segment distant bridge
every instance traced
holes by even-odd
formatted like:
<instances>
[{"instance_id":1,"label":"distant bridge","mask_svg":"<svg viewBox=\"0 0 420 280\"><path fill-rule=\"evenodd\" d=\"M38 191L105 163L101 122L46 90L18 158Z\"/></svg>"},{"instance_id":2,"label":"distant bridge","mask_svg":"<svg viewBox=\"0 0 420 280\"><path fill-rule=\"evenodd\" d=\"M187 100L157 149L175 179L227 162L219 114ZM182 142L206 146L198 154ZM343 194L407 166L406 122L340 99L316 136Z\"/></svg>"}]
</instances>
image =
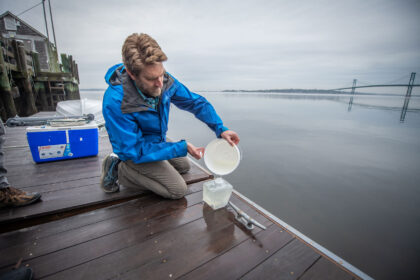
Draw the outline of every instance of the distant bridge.
<instances>
[{"instance_id":1,"label":"distant bridge","mask_svg":"<svg viewBox=\"0 0 420 280\"><path fill-rule=\"evenodd\" d=\"M416 73L412 72L410 76L410 79L408 84L382 84L372 85L356 86L357 80L358 79L354 79L352 87L347 87L335 89L333 90L338 90L351 89L351 97L349 103L348 111L350 111L353 103L353 98L355 93L355 89L358 88L379 87L407 87L407 91L402 109L400 118L400 122L404 122L405 118L412 92L412 88L415 87L420 86L419 84L414 84Z\"/></svg>"},{"instance_id":2,"label":"distant bridge","mask_svg":"<svg viewBox=\"0 0 420 280\"><path fill-rule=\"evenodd\" d=\"M407 84L380 84L366 85L356 86L357 80L358 79L354 79L353 81L353 85L350 87L345 87L333 89L331 90L341 90L352 89L352 94L353 94L356 88L360 88L379 87L407 87L408 89L407 94L408 96L411 95L411 91L412 87L416 87L420 86L420 84L414 84L414 82L416 74L415 72L412 72L410 76L409 83ZM398 81L393 81L396 82Z\"/></svg>"},{"instance_id":3,"label":"distant bridge","mask_svg":"<svg viewBox=\"0 0 420 280\"><path fill-rule=\"evenodd\" d=\"M379 84L377 85L368 85L360 86L348 87L333 89L331 90L341 90L357 88L361 88L378 87L406 87L410 86L412 87L416 87L420 86L420 84L411 84L413 85L407 84Z\"/></svg>"}]
</instances>

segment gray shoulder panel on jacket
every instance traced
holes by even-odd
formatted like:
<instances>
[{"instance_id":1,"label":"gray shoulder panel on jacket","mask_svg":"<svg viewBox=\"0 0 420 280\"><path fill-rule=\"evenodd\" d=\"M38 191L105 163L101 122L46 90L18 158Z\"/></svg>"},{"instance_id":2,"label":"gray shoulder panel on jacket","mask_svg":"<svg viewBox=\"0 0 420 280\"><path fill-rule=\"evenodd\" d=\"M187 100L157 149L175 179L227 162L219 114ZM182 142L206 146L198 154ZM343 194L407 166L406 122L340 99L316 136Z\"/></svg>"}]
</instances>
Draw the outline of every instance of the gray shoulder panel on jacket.
<instances>
[{"instance_id":1,"label":"gray shoulder panel on jacket","mask_svg":"<svg viewBox=\"0 0 420 280\"><path fill-rule=\"evenodd\" d=\"M122 77L123 95L123 99L121 105L121 109L122 113L130 113L142 111L147 111L149 107L148 106L148 105L141 97L134 85L133 82L125 70L121 75Z\"/></svg>"}]
</instances>

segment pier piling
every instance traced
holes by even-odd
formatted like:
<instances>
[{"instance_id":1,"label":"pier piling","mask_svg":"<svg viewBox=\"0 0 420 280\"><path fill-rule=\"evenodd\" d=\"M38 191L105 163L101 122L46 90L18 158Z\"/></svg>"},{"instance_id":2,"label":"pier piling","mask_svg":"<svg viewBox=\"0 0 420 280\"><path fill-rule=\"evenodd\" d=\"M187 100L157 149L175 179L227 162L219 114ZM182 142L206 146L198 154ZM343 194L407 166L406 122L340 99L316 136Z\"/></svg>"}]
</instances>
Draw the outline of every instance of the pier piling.
<instances>
[{"instance_id":1,"label":"pier piling","mask_svg":"<svg viewBox=\"0 0 420 280\"><path fill-rule=\"evenodd\" d=\"M34 95L32 90L31 77L28 71L28 68L26 56L26 51L22 43L14 40L12 44L16 45L17 54L19 65L19 67L22 77L20 80L23 89L23 93L21 94L23 106L22 110L24 115L31 115L37 113L38 111L35 104L35 100Z\"/></svg>"},{"instance_id":2,"label":"pier piling","mask_svg":"<svg viewBox=\"0 0 420 280\"><path fill-rule=\"evenodd\" d=\"M0 49L0 96L1 102L5 110L2 110L2 115L0 116L4 119L8 117L6 116L15 116L17 115L17 111L14 102L11 90L10 82L8 76L2 49L1 51Z\"/></svg>"}]
</instances>

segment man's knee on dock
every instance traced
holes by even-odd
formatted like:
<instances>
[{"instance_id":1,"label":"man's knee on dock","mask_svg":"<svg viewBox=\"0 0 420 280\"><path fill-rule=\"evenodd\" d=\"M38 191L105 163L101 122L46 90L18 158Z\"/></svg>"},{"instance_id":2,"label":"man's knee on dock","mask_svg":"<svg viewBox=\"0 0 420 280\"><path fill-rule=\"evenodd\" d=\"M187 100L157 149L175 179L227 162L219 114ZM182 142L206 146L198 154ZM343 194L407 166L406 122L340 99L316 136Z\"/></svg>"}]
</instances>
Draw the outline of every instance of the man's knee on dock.
<instances>
[{"instance_id":1,"label":"man's knee on dock","mask_svg":"<svg viewBox=\"0 0 420 280\"><path fill-rule=\"evenodd\" d=\"M175 188L171 190L169 190L170 196L169 198L172 199L180 199L184 197L187 193L187 186L185 182L182 184L180 184Z\"/></svg>"},{"instance_id":2,"label":"man's knee on dock","mask_svg":"<svg viewBox=\"0 0 420 280\"><path fill-rule=\"evenodd\" d=\"M180 158L167 161L163 161L148 163L136 164L131 161L121 162L118 167L118 179L120 184L126 187L131 187L153 192L154 193L165 198L172 199L178 199L184 197L187 191L187 184L180 174L181 170L186 172L190 169L189 160L186 158ZM174 164L173 160L177 160L177 164Z\"/></svg>"},{"instance_id":3,"label":"man's knee on dock","mask_svg":"<svg viewBox=\"0 0 420 280\"><path fill-rule=\"evenodd\" d=\"M185 174L186 173L191 169L191 165L189 160L187 157L183 157L181 158L176 158L169 160L170 164L181 174Z\"/></svg>"}]
</instances>

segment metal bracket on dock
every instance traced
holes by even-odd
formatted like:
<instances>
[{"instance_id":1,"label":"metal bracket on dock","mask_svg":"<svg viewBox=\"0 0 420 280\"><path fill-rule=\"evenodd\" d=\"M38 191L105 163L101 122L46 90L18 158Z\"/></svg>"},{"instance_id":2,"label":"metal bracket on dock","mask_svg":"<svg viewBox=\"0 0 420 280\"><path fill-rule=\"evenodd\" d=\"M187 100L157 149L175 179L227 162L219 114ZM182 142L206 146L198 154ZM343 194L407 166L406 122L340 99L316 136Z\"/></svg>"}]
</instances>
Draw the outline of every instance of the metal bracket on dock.
<instances>
[{"instance_id":1,"label":"metal bracket on dock","mask_svg":"<svg viewBox=\"0 0 420 280\"><path fill-rule=\"evenodd\" d=\"M259 223L244 212L235 205L229 201L228 203L235 211L236 212L235 219L244 225L247 229L251 230L256 226L264 230L266 229L266 227Z\"/></svg>"}]
</instances>

